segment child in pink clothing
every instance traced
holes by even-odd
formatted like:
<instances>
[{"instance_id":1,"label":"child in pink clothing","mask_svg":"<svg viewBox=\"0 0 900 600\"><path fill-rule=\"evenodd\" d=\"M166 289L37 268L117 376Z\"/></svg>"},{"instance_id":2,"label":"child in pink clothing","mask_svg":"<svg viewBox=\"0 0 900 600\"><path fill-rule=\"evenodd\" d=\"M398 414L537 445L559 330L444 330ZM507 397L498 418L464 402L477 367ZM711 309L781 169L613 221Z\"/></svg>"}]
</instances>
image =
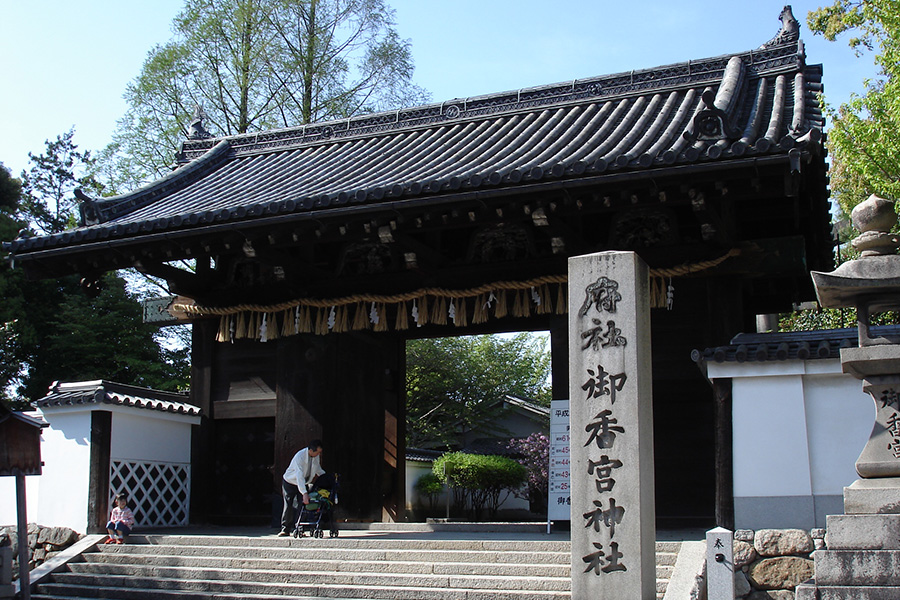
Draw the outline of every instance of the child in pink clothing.
<instances>
[{"instance_id":1,"label":"child in pink clothing","mask_svg":"<svg viewBox=\"0 0 900 600\"><path fill-rule=\"evenodd\" d=\"M123 544L126 537L130 532L134 525L135 519L131 510L127 505L127 494L121 493L116 496L115 500L116 506L112 509L110 520L106 526L109 537L104 543L109 544L114 543Z\"/></svg>"}]
</instances>

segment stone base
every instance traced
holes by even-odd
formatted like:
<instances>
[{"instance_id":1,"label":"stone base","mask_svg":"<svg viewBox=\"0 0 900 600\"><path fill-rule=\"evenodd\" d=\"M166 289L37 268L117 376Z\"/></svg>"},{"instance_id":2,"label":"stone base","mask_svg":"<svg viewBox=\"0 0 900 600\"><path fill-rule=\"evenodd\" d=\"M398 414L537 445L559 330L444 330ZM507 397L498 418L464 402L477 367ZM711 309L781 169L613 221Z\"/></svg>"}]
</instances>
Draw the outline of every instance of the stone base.
<instances>
[{"instance_id":1,"label":"stone base","mask_svg":"<svg viewBox=\"0 0 900 600\"><path fill-rule=\"evenodd\" d=\"M828 515L827 520L826 547L830 550L900 550L900 514L871 514L869 515Z\"/></svg>"},{"instance_id":2,"label":"stone base","mask_svg":"<svg viewBox=\"0 0 900 600\"><path fill-rule=\"evenodd\" d=\"M15 586L11 584L6 584L4 585L0 585L0 598L13 598L16 592Z\"/></svg>"},{"instance_id":3,"label":"stone base","mask_svg":"<svg viewBox=\"0 0 900 600\"><path fill-rule=\"evenodd\" d=\"M844 488L844 510L846 515L865 514L900 514L900 478L890 477L891 478L859 479L849 486Z\"/></svg>"},{"instance_id":4,"label":"stone base","mask_svg":"<svg viewBox=\"0 0 900 600\"><path fill-rule=\"evenodd\" d=\"M817 586L813 583L806 583L797 587L795 591L795 600L897 600L900 596L900 587L863 587L841 586Z\"/></svg>"},{"instance_id":5,"label":"stone base","mask_svg":"<svg viewBox=\"0 0 900 600\"><path fill-rule=\"evenodd\" d=\"M827 516L826 549L818 550L814 553L815 569L815 579L796 587L796 600L900 600L900 514L847 514ZM897 488L883 485L866 485L876 480L862 480L845 489L845 502L848 497L856 506L865 505L870 508L883 505L877 501L897 492Z\"/></svg>"}]
</instances>

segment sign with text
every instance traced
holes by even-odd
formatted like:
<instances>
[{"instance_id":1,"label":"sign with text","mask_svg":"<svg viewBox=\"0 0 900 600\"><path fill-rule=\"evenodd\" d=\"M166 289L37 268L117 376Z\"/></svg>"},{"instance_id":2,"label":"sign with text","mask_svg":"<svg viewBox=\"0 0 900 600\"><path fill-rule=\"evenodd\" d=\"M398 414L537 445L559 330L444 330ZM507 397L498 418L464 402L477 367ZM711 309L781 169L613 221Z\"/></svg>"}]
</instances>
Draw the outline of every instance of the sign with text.
<instances>
[{"instance_id":1,"label":"sign with text","mask_svg":"<svg viewBox=\"0 0 900 600\"><path fill-rule=\"evenodd\" d=\"M571 539L572 548L571 571L573 600L654 600L656 596L654 475L649 290L649 268L634 252L603 252L568 259L569 331Z\"/></svg>"},{"instance_id":2,"label":"sign with text","mask_svg":"<svg viewBox=\"0 0 900 600\"><path fill-rule=\"evenodd\" d=\"M570 458L569 439L570 441L569 400L553 400L551 404L550 419L549 462L548 521L567 521L571 519L570 478L569 468Z\"/></svg>"}]
</instances>

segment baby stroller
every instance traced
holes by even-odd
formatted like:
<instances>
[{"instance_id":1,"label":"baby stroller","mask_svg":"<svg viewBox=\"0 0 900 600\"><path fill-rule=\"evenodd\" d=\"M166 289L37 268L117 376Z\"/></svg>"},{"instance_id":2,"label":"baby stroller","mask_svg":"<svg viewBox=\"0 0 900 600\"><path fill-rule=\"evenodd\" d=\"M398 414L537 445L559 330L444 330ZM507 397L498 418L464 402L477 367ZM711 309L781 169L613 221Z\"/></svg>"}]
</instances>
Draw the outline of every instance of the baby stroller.
<instances>
[{"instance_id":1,"label":"baby stroller","mask_svg":"<svg viewBox=\"0 0 900 600\"><path fill-rule=\"evenodd\" d=\"M338 537L339 533L334 517L334 507L338 501L338 475L325 474L316 479L313 490L309 494L310 503L301 507L293 536L297 538L302 537L307 533L317 538L324 538L324 529L329 529L330 538Z\"/></svg>"}]
</instances>

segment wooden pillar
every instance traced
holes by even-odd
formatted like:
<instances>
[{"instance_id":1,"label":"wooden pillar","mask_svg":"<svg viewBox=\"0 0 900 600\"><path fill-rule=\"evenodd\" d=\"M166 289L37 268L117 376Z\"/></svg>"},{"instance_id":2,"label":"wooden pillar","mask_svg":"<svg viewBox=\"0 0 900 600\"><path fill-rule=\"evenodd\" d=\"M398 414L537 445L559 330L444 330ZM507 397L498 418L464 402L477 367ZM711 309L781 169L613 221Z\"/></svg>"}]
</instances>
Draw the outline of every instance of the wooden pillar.
<instances>
[{"instance_id":1,"label":"wooden pillar","mask_svg":"<svg viewBox=\"0 0 900 600\"><path fill-rule=\"evenodd\" d=\"M715 484L715 502L716 522L718 526L730 530L734 530L733 458L732 403L732 379L717 379L713 381L715 408L716 447L715 458L716 479Z\"/></svg>"},{"instance_id":2,"label":"wooden pillar","mask_svg":"<svg viewBox=\"0 0 900 600\"><path fill-rule=\"evenodd\" d=\"M731 380L714 380L713 389L715 436L715 515L717 526L733 530L734 526L732 390ZM713 279L709 281L707 298L708 314L718 317L709 321L710 333L707 346L725 344L741 331L752 331L755 325L754 318L745 314L742 287L739 281L720 279ZM725 306L729 310L721 310Z\"/></svg>"},{"instance_id":3,"label":"wooden pillar","mask_svg":"<svg viewBox=\"0 0 900 600\"><path fill-rule=\"evenodd\" d=\"M91 411L90 465L87 525L87 533L103 533L108 519L110 492L109 486L110 472L110 454L112 413L100 410Z\"/></svg>"},{"instance_id":4,"label":"wooden pillar","mask_svg":"<svg viewBox=\"0 0 900 600\"><path fill-rule=\"evenodd\" d=\"M569 400L569 362L568 319L566 315L557 315L552 318L549 332L550 336L552 386L552 400Z\"/></svg>"},{"instance_id":5,"label":"wooden pillar","mask_svg":"<svg viewBox=\"0 0 900 600\"><path fill-rule=\"evenodd\" d=\"M202 410L201 423L193 427L192 438L190 523L207 523L212 512L214 465L214 406L211 396L212 369L215 345L215 338L218 324L216 320L204 320L195 322L192 326L191 379L190 402Z\"/></svg>"}]
</instances>

